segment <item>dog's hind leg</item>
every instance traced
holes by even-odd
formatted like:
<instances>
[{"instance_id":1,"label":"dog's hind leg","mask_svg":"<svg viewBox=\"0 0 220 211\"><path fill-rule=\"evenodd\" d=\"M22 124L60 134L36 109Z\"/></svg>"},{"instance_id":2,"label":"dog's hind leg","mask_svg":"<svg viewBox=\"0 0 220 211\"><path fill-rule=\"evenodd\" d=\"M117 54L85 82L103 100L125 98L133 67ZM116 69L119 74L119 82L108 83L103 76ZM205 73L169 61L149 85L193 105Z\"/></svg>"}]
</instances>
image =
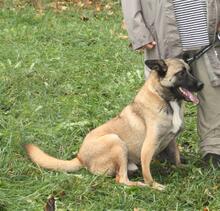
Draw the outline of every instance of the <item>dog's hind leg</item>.
<instances>
[{"instance_id":1,"label":"dog's hind leg","mask_svg":"<svg viewBox=\"0 0 220 211\"><path fill-rule=\"evenodd\" d=\"M124 162L124 161L119 158L118 163L119 161L119 169L117 173L116 174L116 182L130 186L145 186L147 185L141 182L134 182L129 180L127 172L127 166Z\"/></svg>"},{"instance_id":2,"label":"dog's hind leg","mask_svg":"<svg viewBox=\"0 0 220 211\"><path fill-rule=\"evenodd\" d=\"M120 147L118 145L114 151L117 164L118 171L116 173L116 182L130 186L145 186L147 185L141 182L134 182L129 180L128 175L128 165L129 167L128 161L127 148L125 144L124 142ZM135 166L134 164L133 167ZM136 167L137 169L137 166Z\"/></svg>"},{"instance_id":3,"label":"dog's hind leg","mask_svg":"<svg viewBox=\"0 0 220 211\"><path fill-rule=\"evenodd\" d=\"M143 186L146 184L139 182L131 182L128 178L127 172L128 170L128 152L126 144L120 138L117 134L107 134L102 136L95 140L87 140L81 149L79 155L81 159L86 158L83 162L86 167L94 174L105 174L111 176L116 175L116 182L127 185L132 186ZM94 150L88 149L93 141ZM86 155L87 156L83 156L83 154Z\"/></svg>"}]
</instances>

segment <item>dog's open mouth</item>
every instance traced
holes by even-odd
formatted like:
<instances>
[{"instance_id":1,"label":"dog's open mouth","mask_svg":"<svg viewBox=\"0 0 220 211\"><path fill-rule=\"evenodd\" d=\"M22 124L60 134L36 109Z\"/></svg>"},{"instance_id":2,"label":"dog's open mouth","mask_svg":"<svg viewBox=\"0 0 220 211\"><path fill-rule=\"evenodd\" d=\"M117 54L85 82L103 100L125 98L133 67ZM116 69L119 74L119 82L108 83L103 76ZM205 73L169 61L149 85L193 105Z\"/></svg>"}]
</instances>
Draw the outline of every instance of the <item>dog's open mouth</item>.
<instances>
[{"instance_id":1,"label":"dog's open mouth","mask_svg":"<svg viewBox=\"0 0 220 211\"><path fill-rule=\"evenodd\" d=\"M199 100L197 96L195 95L190 91L182 87L179 87L178 89L181 94L184 98L185 101L191 102L196 105L199 104Z\"/></svg>"}]
</instances>

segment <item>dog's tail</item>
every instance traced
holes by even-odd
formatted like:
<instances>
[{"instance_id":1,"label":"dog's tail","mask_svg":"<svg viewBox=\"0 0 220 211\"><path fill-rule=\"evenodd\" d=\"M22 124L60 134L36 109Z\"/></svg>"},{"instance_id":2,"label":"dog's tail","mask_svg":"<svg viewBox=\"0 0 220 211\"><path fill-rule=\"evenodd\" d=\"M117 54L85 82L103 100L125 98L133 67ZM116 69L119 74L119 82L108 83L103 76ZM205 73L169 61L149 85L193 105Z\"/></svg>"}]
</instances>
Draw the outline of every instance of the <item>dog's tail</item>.
<instances>
[{"instance_id":1,"label":"dog's tail","mask_svg":"<svg viewBox=\"0 0 220 211\"><path fill-rule=\"evenodd\" d=\"M77 157L71 160L61 160L53 157L47 154L41 150L36 146L32 144L26 144L25 146L27 153L32 161L41 167L52 170L65 171L69 172L73 172L78 170L83 167L82 163L80 161Z\"/></svg>"}]
</instances>

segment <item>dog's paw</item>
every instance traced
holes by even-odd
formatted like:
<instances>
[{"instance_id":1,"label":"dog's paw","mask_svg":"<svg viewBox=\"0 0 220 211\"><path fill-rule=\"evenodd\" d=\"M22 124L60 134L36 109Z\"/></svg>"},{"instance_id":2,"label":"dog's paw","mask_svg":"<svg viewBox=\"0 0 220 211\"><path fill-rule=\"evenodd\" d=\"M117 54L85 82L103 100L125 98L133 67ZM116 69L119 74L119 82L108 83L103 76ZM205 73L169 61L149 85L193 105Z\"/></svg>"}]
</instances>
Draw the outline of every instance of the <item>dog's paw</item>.
<instances>
[{"instance_id":1,"label":"dog's paw","mask_svg":"<svg viewBox=\"0 0 220 211\"><path fill-rule=\"evenodd\" d=\"M146 187L148 185L142 182L136 182L137 186L142 187Z\"/></svg>"},{"instance_id":2,"label":"dog's paw","mask_svg":"<svg viewBox=\"0 0 220 211\"><path fill-rule=\"evenodd\" d=\"M161 191L164 191L166 187L166 186L161 184L154 181L155 182L153 182L151 187L154 189Z\"/></svg>"},{"instance_id":3,"label":"dog's paw","mask_svg":"<svg viewBox=\"0 0 220 211\"><path fill-rule=\"evenodd\" d=\"M186 164L180 163L182 164L177 165L177 168L181 169L185 169L189 166Z\"/></svg>"}]
</instances>

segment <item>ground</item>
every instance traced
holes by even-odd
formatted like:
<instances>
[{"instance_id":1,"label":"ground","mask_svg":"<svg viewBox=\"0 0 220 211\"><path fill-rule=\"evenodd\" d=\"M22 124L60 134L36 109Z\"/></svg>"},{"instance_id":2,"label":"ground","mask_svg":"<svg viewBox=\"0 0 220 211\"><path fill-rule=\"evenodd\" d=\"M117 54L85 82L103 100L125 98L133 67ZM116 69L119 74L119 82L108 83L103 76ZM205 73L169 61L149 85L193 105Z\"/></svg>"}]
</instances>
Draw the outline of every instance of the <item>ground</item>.
<instances>
[{"instance_id":1,"label":"ground","mask_svg":"<svg viewBox=\"0 0 220 211\"><path fill-rule=\"evenodd\" d=\"M142 53L133 52L126 37L126 32L121 28L122 16L119 3L114 3L110 12L74 7L62 12L55 12L49 9L42 15L37 15L33 8L29 7L17 9L1 9L0 14L0 139L0 210L42 210L49 196L53 195L56 200L57 210L132 210L139 208L150 210L220 210L219 191L220 171L212 168L203 168L199 151L199 139L196 132L196 108L190 104L186 104L185 119L185 130L177 141L181 146L181 150L189 162L182 170L167 164L155 162L152 166L152 172L157 181L167 185L167 190L161 192L147 188L128 187L116 184L114 179L101 176L94 176L84 169L75 173L52 172L42 169L31 163L24 151L23 144L28 143L34 143L50 154L63 159L70 159L76 155L83 138L89 130L101 124L118 113L127 104L131 101L144 81ZM130 180L142 180L140 172Z\"/></svg>"}]
</instances>

